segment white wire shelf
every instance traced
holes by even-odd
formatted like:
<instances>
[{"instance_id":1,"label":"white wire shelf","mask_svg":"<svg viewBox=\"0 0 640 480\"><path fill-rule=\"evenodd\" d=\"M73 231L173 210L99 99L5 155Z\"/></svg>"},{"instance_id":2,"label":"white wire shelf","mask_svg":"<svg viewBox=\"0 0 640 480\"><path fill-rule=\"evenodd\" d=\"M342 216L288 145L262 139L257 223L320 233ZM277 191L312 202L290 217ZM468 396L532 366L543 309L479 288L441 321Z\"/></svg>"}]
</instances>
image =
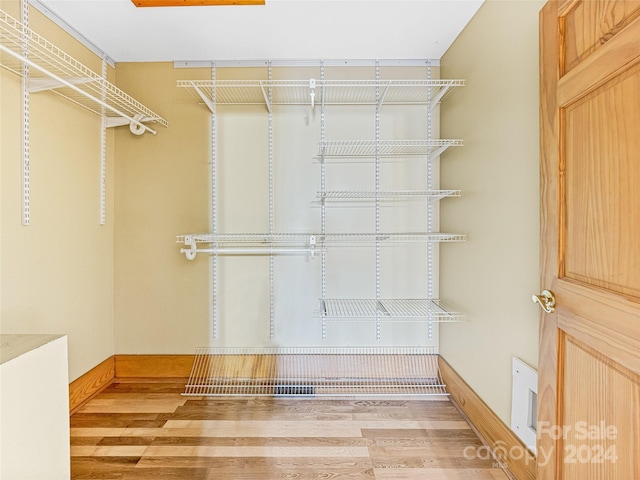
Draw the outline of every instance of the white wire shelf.
<instances>
[{"instance_id":1,"label":"white wire shelf","mask_svg":"<svg viewBox=\"0 0 640 480\"><path fill-rule=\"evenodd\" d=\"M363 242L421 242L425 241L434 242L449 242L464 241L467 237L461 234L445 233L410 232L406 233L338 233L318 234L310 233L306 234L296 233L245 233L223 234L209 233L178 235L176 239L177 243L190 244L206 243L229 244L279 244L283 245L310 244L318 245L323 243L330 244L336 242L340 243Z\"/></svg>"},{"instance_id":2,"label":"white wire shelf","mask_svg":"<svg viewBox=\"0 0 640 480\"><path fill-rule=\"evenodd\" d=\"M195 241L197 243L254 243L259 244L268 243L295 244L308 242L317 235L312 233L199 233L195 234L180 235L176 237L178 243L183 243Z\"/></svg>"},{"instance_id":3,"label":"white wire shelf","mask_svg":"<svg viewBox=\"0 0 640 480\"><path fill-rule=\"evenodd\" d=\"M177 242L182 243L189 248L182 248L179 253L184 253L187 259L192 260L200 253L223 255L305 255L314 259L315 254L323 251L324 247L317 248L316 236L312 234L290 233L244 233L224 234L204 233L177 236ZM209 244L209 247L198 247L198 244Z\"/></svg>"},{"instance_id":4,"label":"white wire shelf","mask_svg":"<svg viewBox=\"0 0 640 480\"><path fill-rule=\"evenodd\" d=\"M372 321L378 318L383 320L423 321L444 322L459 322L464 320L464 315L445 302L439 299L321 299L318 315L329 320L343 320L347 319L357 321Z\"/></svg>"},{"instance_id":5,"label":"white wire shelf","mask_svg":"<svg viewBox=\"0 0 640 480\"><path fill-rule=\"evenodd\" d=\"M440 155L450 147L459 146L463 146L463 141L459 139L435 139L431 140L389 140L377 142L373 140L357 140L335 141L327 141L319 143L318 155L321 158L374 158L377 156L381 158L388 157L401 157L424 156L430 155L433 159Z\"/></svg>"},{"instance_id":6,"label":"white wire shelf","mask_svg":"<svg viewBox=\"0 0 640 480\"><path fill-rule=\"evenodd\" d=\"M461 197L461 190L408 190L368 191L356 191L338 190L332 191L318 192L316 198L322 201L369 201L378 199L385 201L402 200L419 199L417 200L426 199L434 201L449 197Z\"/></svg>"},{"instance_id":7,"label":"white wire shelf","mask_svg":"<svg viewBox=\"0 0 640 480\"><path fill-rule=\"evenodd\" d=\"M25 76L25 66L28 66L28 92L33 93L43 91L51 91L96 114L102 115L104 107L108 127L129 124L133 133L156 132L144 123L154 122L167 127L169 122L146 107L87 67L0 9L0 66L20 76Z\"/></svg>"},{"instance_id":8,"label":"white wire shelf","mask_svg":"<svg viewBox=\"0 0 640 480\"><path fill-rule=\"evenodd\" d=\"M270 112L273 106L280 105L337 105L429 105L433 108L455 88L464 86L465 80L379 80L324 80L311 79L307 80L178 80L177 87L187 88L195 97L211 107L210 102L215 87L216 103L225 105L265 105ZM272 98L269 104L269 89Z\"/></svg>"},{"instance_id":9,"label":"white wire shelf","mask_svg":"<svg viewBox=\"0 0 640 480\"><path fill-rule=\"evenodd\" d=\"M250 233L220 234L208 233L180 235L176 237L177 243L183 244L188 248L182 248L179 253L184 253L187 259L192 260L200 253L223 255L274 255L283 254L306 255L312 258L330 245L338 246L343 245L373 245L377 242L383 244L422 242L441 243L466 241L466 236L461 234L441 233L415 232L411 233L348 233L314 234L286 233L262 234ZM212 244L207 247L199 247L198 244Z\"/></svg>"},{"instance_id":10,"label":"white wire shelf","mask_svg":"<svg viewBox=\"0 0 640 480\"><path fill-rule=\"evenodd\" d=\"M206 347L197 349L191 373L184 392L184 396L197 396L344 397L427 396L448 394L439 371L437 354L434 347L302 347L226 348Z\"/></svg>"},{"instance_id":11,"label":"white wire shelf","mask_svg":"<svg viewBox=\"0 0 640 480\"><path fill-rule=\"evenodd\" d=\"M449 242L457 242L466 240L466 236L461 234L445 233L411 232L409 233L336 233L321 235L317 236L319 243L334 244L367 243L381 242L386 243L428 242L434 243Z\"/></svg>"}]
</instances>

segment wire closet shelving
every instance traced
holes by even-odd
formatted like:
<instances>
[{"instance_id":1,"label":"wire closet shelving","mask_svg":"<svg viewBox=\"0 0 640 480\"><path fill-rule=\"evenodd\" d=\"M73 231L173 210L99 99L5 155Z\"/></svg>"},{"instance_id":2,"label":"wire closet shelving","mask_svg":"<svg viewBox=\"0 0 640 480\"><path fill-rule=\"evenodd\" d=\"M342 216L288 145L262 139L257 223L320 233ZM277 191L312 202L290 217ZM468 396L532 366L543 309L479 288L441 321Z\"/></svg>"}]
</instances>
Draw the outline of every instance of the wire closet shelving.
<instances>
[{"instance_id":1,"label":"wire closet shelving","mask_svg":"<svg viewBox=\"0 0 640 480\"><path fill-rule=\"evenodd\" d=\"M312 397L338 397L421 396L448 395L439 372L437 355L432 347L391 347L385 348L363 347L288 347L241 348L205 347L197 349L194 364L184 392L184 396L203 396L222 397L227 396Z\"/></svg>"},{"instance_id":2,"label":"wire closet shelving","mask_svg":"<svg viewBox=\"0 0 640 480\"><path fill-rule=\"evenodd\" d=\"M463 320L463 314L456 311L454 307L439 299L395 299L321 299L318 315L334 321L349 319L353 321L370 321L380 315L387 320L406 321L422 321L426 318L434 322L458 322Z\"/></svg>"},{"instance_id":3,"label":"wire closet shelving","mask_svg":"<svg viewBox=\"0 0 640 480\"><path fill-rule=\"evenodd\" d=\"M211 100L215 91L216 104L225 105L263 105L270 111L275 105L325 105L329 106L344 105L428 105L433 108L455 88L464 85L464 80L335 80L310 79L301 80L179 80L176 86L188 89L197 99L202 101L211 108Z\"/></svg>"},{"instance_id":4,"label":"wire closet shelving","mask_svg":"<svg viewBox=\"0 0 640 480\"><path fill-rule=\"evenodd\" d=\"M379 62L375 61L375 80L325 80L324 62L320 61L320 77L303 80L273 80L270 61L267 80L216 80L216 66L212 64L212 80L179 80L176 87L185 89L212 113L212 139L216 142L217 105L264 106L268 114L269 152L269 231L262 233L223 233L219 231L217 216L217 171L215 145L212 150L212 232L176 236L187 259L192 260L200 253L212 254L213 337L217 339L217 257L223 255L267 255L270 263L270 340L274 343L274 255L297 254L320 258L322 276L320 298L310 316L321 321L322 341L326 340L327 324L338 322L374 323L377 341L381 338L381 323L423 322L426 326L431 343L435 323L463 321L465 315L439 298L430 277L424 298L386 298L381 294L381 247L412 243L425 245L428 276L434 273L435 244L465 241L466 235L438 232L434 222L433 205L442 199L461 196L461 191L433 188L432 165L447 149L464 145L462 140L433 138L432 111L454 88L464 86L464 80L431 79L431 63L427 61L427 80L382 80L379 74ZM238 349L213 347L199 348L185 395L199 396L254 395L281 396L443 395L447 392L439 372L436 346L410 348L342 347L307 347ZM320 139L315 160L320 160L320 188L311 202L320 204L320 230L310 232L275 232L274 227L274 188L273 107L288 105L310 107L320 119ZM334 298L327 295L327 256L333 247L375 247L376 293L368 298ZM325 112L329 106L370 106L375 113L375 140L328 140L325 135ZM386 105L405 106L422 106L427 113L427 131L424 139L383 140L380 133L380 111ZM375 187L369 190L327 189L326 172L329 164L348 160L375 164ZM381 204L416 201L424 201L426 213L425 231L390 232L382 230ZM374 205L376 223L365 233L328 231L327 226L327 208L333 205L349 206L349 202ZM398 163L404 160L425 161L427 182L423 189L382 189L380 163L384 158Z\"/></svg>"},{"instance_id":5,"label":"wire closet shelving","mask_svg":"<svg viewBox=\"0 0 640 480\"><path fill-rule=\"evenodd\" d=\"M215 115L215 105L264 105L271 114L273 106L288 105L304 105L322 108L333 105L371 105L378 109L383 105L423 105L430 111L456 87L464 86L464 80L379 80L325 80L322 75L320 79L298 80L178 80L177 87L186 89L199 101L205 104ZM265 255L296 254L314 257L319 253L324 255L328 247L342 245L372 245L379 246L410 242L440 243L465 241L465 235L434 232L409 232L331 233L322 231L298 233L198 233L177 236L177 242L185 246L179 250L191 261L200 253L219 255ZM331 158L367 158L374 159L400 157L426 157L430 161L438 157L450 147L462 146L462 139L390 140L352 140L330 141L323 137L318 146L318 157L323 160ZM378 188L370 191L328 190L317 192L316 198L322 205L344 201L369 201L375 204L421 198L431 202L462 195L459 190L382 190ZM438 299L421 300L421 308L403 310L414 312L406 318L427 318L431 321L442 319L458 321L464 317L453 309L449 315ZM377 308L374 301L374 308L360 308L355 316L360 317L369 315L395 318L403 315L388 314L398 309ZM321 318L347 318L344 313L357 310L326 308L332 301L322 298ZM368 305L369 300L362 300L362 305Z\"/></svg>"},{"instance_id":6,"label":"wire closet shelving","mask_svg":"<svg viewBox=\"0 0 640 480\"><path fill-rule=\"evenodd\" d=\"M433 139L429 140L404 140L366 141L326 141L319 144L318 156L322 159L333 157L338 158L372 158L405 157L418 156L436 158L448 148L454 146L462 146L462 140L454 139Z\"/></svg>"},{"instance_id":7,"label":"wire closet shelving","mask_svg":"<svg viewBox=\"0 0 640 480\"><path fill-rule=\"evenodd\" d=\"M185 254L187 259L194 260L198 253L219 254L255 255L294 254L314 255L325 250L328 246L371 245L378 243L386 245L402 243L429 242L433 243L456 242L464 241L467 236L460 234L423 232L379 233L328 233L324 234L316 233L252 233L218 234L211 233L191 234L177 236L177 243L184 244L186 248L181 248L180 252Z\"/></svg>"},{"instance_id":8,"label":"wire closet shelving","mask_svg":"<svg viewBox=\"0 0 640 480\"><path fill-rule=\"evenodd\" d=\"M155 130L145 124L154 122L166 127L169 122L109 82L104 78L5 12L0 9L0 63L2 67L20 76L28 76L27 88L30 93L45 91L51 91L94 113L107 116L107 127L128 124L138 133L146 131L155 134Z\"/></svg>"},{"instance_id":9,"label":"wire closet shelving","mask_svg":"<svg viewBox=\"0 0 640 480\"><path fill-rule=\"evenodd\" d=\"M384 191L362 190L353 191L345 190L333 190L331 191L317 192L316 198L321 201L376 201L374 200L387 201L413 199L417 200L424 199L431 201L435 201L450 197L461 197L461 190L390 190Z\"/></svg>"},{"instance_id":10,"label":"wire closet shelving","mask_svg":"<svg viewBox=\"0 0 640 480\"><path fill-rule=\"evenodd\" d=\"M106 80L108 68L106 56L102 55L100 75L29 28L29 14L31 2L22 0L21 22L0 9L0 67L21 77L22 113L22 225L29 225L31 212L30 161L30 127L31 95L41 92L52 92L101 117L100 136L100 224L104 225L106 221L106 199L107 151L106 128L128 125L132 133L138 135L148 132L154 134L158 132L146 124L155 123L167 127L169 122Z\"/></svg>"}]
</instances>

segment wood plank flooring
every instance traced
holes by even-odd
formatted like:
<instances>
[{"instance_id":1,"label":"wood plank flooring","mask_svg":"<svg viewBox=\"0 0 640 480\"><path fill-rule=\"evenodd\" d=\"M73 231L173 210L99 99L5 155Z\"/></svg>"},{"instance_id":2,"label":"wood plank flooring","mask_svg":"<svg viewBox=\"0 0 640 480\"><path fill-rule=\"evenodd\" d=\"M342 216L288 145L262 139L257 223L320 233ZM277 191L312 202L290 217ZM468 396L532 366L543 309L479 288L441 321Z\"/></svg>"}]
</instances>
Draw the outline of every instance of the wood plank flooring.
<instances>
[{"instance_id":1,"label":"wood plank flooring","mask_svg":"<svg viewBox=\"0 0 640 480\"><path fill-rule=\"evenodd\" d=\"M470 458L469 454L482 446L476 435L448 400L390 400L287 398L215 398L183 397L184 382L142 381L114 383L71 416L71 471L73 480L129 480L320 479L447 480L505 480L509 478L489 459Z\"/></svg>"}]
</instances>

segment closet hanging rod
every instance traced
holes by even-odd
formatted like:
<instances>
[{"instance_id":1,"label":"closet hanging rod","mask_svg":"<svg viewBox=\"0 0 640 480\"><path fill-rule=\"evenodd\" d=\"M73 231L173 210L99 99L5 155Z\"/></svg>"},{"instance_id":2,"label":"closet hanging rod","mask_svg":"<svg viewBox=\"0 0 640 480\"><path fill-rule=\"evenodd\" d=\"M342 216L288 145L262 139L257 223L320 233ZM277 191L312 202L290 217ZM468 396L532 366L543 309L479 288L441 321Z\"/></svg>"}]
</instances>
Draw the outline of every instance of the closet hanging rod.
<instances>
[{"instance_id":1,"label":"closet hanging rod","mask_svg":"<svg viewBox=\"0 0 640 480\"><path fill-rule=\"evenodd\" d=\"M27 58L0 44L0 51L4 52L55 80L61 84L84 96L97 104L106 108L117 115L127 120L131 123L157 136L157 131L149 127L138 120L122 112L118 109L101 100L81 89L72 83L53 73Z\"/></svg>"},{"instance_id":2,"label":"closet hanging rod","mask_svg":"<svg viewBox=\"0 0 640 480\"><path fill-rule=\"evenodd\" d=\"M180 253L184 253L189 260L194 260L197 253L203 253L223 255L267 255L278 254L301 255L307 255L314 259L316 252L322 252L322 249L317 249L314 247L266 247L234 247L200 248L184 248L180 249Z\"/></svg>"},{"instance_id":3,"label":"closet hanging rod","mask_svg":"<svg viewBox=\"0 0 640 480\"><path fill-rule=\"evenodd\" d=\"M312 253L319 250L312 247L266 247L221 247L215 248L181 249L181 253L191 252L204 253L235 254L241 255L244 254L259 254L282 253L300 254L303 253Z\"/></svg>"}]
</instances>

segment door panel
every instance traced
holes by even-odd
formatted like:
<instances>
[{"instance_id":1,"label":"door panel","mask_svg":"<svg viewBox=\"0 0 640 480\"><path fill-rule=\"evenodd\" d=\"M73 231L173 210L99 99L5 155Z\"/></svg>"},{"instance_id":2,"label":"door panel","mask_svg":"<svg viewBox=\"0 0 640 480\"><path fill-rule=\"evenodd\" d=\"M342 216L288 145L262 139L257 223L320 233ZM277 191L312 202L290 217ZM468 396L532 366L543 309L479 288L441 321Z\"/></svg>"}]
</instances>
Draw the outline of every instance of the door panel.
<instances>
[{"instance_id":1,"label":"door panel","mask_svg":"<svg viewBox=\"0 0 640 480\"><path fill-rule=\"evenodd\" d=\"M627 449L640 443L640 424L637 417L629 416L628 399L637 405L640 400L640 380L638 376L614 363L594 350L568 336L563 337L564 362L564 388L562 409L563 414L562 457L564 478L585 479L595 478L618 479L635 479L635 463L638 459L626 453ZM592 422L586 419L598 420Z\"/></svg>"},{"instance_id":2,"label":"door panel","mask_svg":"<svg viewBox=\"0 0 640 480\"><path fill-rule=\"evenodd\" d=\"M560 280L554 283L554 287L563 301L556 311L554 326L563 333L568 334L601 352L607 352L607 357L621 365L634 371L640 371L640 337L638 333L638 306L636 302L627 300L609 292L592 288L571 282Z\"/></svg>"},{"instance_id":3,"label":"door panel","mask_svg":"<svg viewBox=\"0 0 640 480\"><path fill-rule=\"evenodd\" d=\"M562 18L564 32L563 36L564 42L564 73L569 71L606 43L610 39L623 29L633 20L640 15L640 7L636 1L582 1L573 6Z\"/></svg>"},{"instance_id":4,"label":"door panel","mask_svg":"<svg viewBox=\"0 0 640 480\"><path fill-rule=\"evenodd\" d=\"M560 140L565 149L560 161L564 162L565 194L564 202L566 221L561 223L566 230L563 236L562 255L564 262L562 276L591 285L640 299L640 221L640 176L640 163L637 158L640 147L640 136L627 129L640 124L640 108L628 100L640 97L640 64L609 82L565 108L561 114L564 121Z\"/></svg>"},{"instance_id":5,"label":"door panel","mask_svg":"<svg viewBox=\"0 0 640 480\"><path fill-rule=\"evenodd\" d=\"M640 474L640 237L640 81L640 1L574 0L561 2L549 1L541 13L541 287L556 293L556 312L541 316L539 370L538 441L538 479L637 480Z\"/></svg>"}]
</instances>

